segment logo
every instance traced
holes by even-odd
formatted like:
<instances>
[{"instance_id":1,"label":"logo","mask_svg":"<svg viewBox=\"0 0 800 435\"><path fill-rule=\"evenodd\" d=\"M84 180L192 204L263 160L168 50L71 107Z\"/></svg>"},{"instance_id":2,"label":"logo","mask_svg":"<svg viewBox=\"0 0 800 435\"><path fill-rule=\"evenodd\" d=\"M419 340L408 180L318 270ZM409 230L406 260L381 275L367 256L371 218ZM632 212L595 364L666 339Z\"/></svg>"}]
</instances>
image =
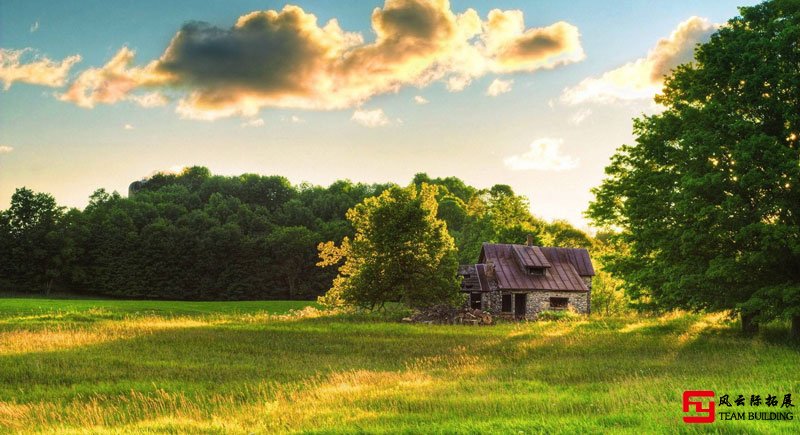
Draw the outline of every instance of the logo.
<instances>
[{"instance_id":1,"label":"logo","mask_svg":"<svg viewBox=\"0 0 800 435\"><path fill-rule=\"evenodd\" d=\"M683 412L688 413L693 412L698 415L683 416L683 421L687 423L711 423L715 421L715 395L714 391L708 390L688 390L683 392ZM691 400L694 398L708 398L706 407L702 399L698 400Z\"/></svg>"}]
</instances>

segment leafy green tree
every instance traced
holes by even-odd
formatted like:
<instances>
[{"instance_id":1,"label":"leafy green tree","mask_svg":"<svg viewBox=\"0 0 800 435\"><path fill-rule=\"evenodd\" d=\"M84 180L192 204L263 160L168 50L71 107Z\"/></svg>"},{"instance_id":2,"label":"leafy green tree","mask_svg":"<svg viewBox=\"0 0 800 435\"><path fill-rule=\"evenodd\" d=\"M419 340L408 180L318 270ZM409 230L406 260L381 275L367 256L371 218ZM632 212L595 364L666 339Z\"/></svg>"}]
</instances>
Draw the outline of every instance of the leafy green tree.
<instances>
[{"instance_id":1,"label":"leafy green tree","mask_svg":"<svg viewBox=\"0 0 800 435\"><path fill-rule=\"evenodd\" d=\"M2 252L2 275L12 287L22 290L39 289L47 295L69 267L68 263L73 259L74 253L66 239L65 223L64 218L65 208L58 206L51 195L43 193L36 193L24 187L16 189L11 199L10 209L0 212L0 236Z\"/></svg>"},{"instance_id":2,"label":"leafy green tree","mask_svg":"<svg viewBox=\"0 0 800 435\"><path fill-rule=\"evenodd\" d=\"M495 185L490 190L477 192L466 206L467 218L463 224L462 230L458 235L459 259L461 263L474 263L479 255L482 243L486 242L497 243L522 243L526 241L528 235L533 236L533 242L538 245L552 245L552 236L545 232L545 223L531 214L528 200L524 197L516 195L508 185Z\"/></svg>"},{"instance_id":3,"label":"leafy green tree","mask_svg":"<svg viewBox=\"0 0 800 435\"><path fill-rule=\"evenodd\" d=\"M413 185L406 188L393 187L376 197L368 198L346 213L355 230L355 234L352 240L345 238L339 247L331 242L320 244L320 266L329 266L344 261L330 291L321 301L325 303L344 303L372 309L391 301L399 301L411 307L421 307L442 303L455 303L459 296L459 282L456 275L457 263L454 241L447 231L446 224L437 217L437 187L423 183L419 190Z\"/></svg>"},{"instance_id":4,"label":"leafy green tree","mask_svg":"<svg viewBox=\"0 0 800 435\"><path fill-rule=\"evenodd\" d=\"M744 330L754 331L758 321L779 317L791 317L796 333L800 327L800 117L800 2L776 0L741 9L741 17L732 19L695 52L696 62L678 67L666 81L663 93L656 101L667 108L663 113L634 120L635 145L621 147L606 170L607 178L594 192L596 196L587 213L599 225L621 229L620 239L629 247L629 254L617 256L607 268L624 279L631 297L657 308L685 308L699 310L736 310L741 313Z\"/></svg>"}]
</instances>

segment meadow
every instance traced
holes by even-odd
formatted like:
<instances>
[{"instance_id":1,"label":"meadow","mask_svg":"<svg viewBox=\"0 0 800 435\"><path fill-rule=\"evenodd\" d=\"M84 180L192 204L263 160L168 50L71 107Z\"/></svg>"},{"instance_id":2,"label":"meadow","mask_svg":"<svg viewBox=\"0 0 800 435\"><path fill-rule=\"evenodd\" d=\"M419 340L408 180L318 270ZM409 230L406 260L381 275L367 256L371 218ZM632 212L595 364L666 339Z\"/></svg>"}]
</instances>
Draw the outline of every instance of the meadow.
<instances>
[{"instance_id":1,"label":"meadow","mask_svg":"<svg viewBox=\"0 0 800 435\"><path fill-rule=\"evenodd\" d=\"M702 426L682 423L681 394L686 389L709 389L721 394L793 395L800 407L800 346L786 344L784 325L776 325L754 338L741 337L732 321L724 316L677 313L656 317L622 317L506 324L487 327L408 325L378 316L322 313L302 302L165 302L76 299L0 298L0 433L268 433L293 432L316 433L696 433L798 433L800 421L720 421ZM763 407L741 407L745 411L775 410Z\"/></svg>"}]
</instances>

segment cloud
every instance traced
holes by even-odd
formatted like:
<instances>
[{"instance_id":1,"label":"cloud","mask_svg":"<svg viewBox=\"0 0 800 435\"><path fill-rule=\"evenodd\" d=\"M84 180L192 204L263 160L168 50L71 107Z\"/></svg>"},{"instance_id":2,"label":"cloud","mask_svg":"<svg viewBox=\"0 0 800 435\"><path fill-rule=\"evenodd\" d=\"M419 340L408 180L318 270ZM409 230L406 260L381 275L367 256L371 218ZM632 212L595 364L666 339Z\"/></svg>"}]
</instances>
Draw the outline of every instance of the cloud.
<instances>
[{"instance_id":1,"label":"cloud","mask_svg":"<svg viewBox=\"0 0 800 435\"><path fill-rule=\"evenodd\" d=\"M696 44L706 42L719 27L706 19L694 16L679 24L670 36L658 41L645 57L637 59L613 70L607 72L598 77L588 77L575 86L567 88L562 92L561 101L570 104L579 104L585 102L609 103L629 100L650 99L662 90L664 77L679 65L692 61Z\"/></svg>"},{"instance_id":2,"label":"cloud","mask_svg":"<svg viewBox=\"0 0 800 435\"><path fill-rule=\"evenodd\" d=\"M405 86L423 87L438 81L444 82L451 91L463 90L474 79L490 73L530 72L578 61L584 58L577 27L561 21L546 27L525 29L522 12L493 10L484 21L472 8L460 13L452 12L448 0L386 0L385 5L372 11L371 20L374 41L366 42L361 34L343 30L335 18L321 25L315 16L296 6L288 5L281 10L256 11L241 16L231 28L224 28L201 22L188 22L176 33L162 55L144 66L132 66L133 52L125 47L105 66L84 71L62 98L88 108L99 103L111 104L128 99L130 94L142 88L152 91L172 91L178 97L177 112L181 117L208 120L231 116L253 117L264 107L329 110L358 107L376 95L395 92Z\"/></svg>"},{"instance_id":3,"label":"cloud","mask_svg":"<svg viewBox=\"0 0 800 435\"><path fill-rule=\"evenodd\" d=\"M415 103L420 105L424 105L429 103L429 100L428 100L422 96L418 95L414 97L414 101Z\"/></svg>"},{"instance_id":4,"label":"cloud","mask_svg":"<svg viewBox=\"0 0 800 435\"><path fill-rule=\"evenodd\" d=\"M40 25L38 20L36 20L30 27L29 32L32 33L38 31Z\"/></svg>"},{"instance_id":5,"label":"cloud","mask_svg":"<svg viewBox=\"0 0 800 435\"><path fill-rule=\"evenodd\" d=\"M367 127L373 127L384 126L390 124L390 121L382 109L366 110L359 109L354 111L351 120Z\"/></svg>"},{"instance_id":6,"label":"cloud","mask_svg":"<svg viewBox=\"0 0 800 435\"><path fill-rule=\"evenodd\" d=\"M133 130L134 128L134 126L130 124L125 124L123 127L124 130Z\"/></svg>"},{"instance_id":7,"label":"cloud","mask_svg":"<svg viewBox=\"0 0 800 435\"><path fill-rule=\"evenodd\" d=\"M81 56L77 55L69 56L58 62L43 56L34 55L27 63L22 62L28 53L34 52L29 48L18 50L0 48L0 79L3 83L3 89L8 90L14 82L19 82L36 85L54 87L59 87L64 85L68 74L73 65L81 61Z\"/></svg>"},{"instance_id":8,"label":"cloud","mask_svg":"<svg viewBox=\"0 0 800 435\"><path fill-rule=\"evenodd\" d=\"M131 93L138 88L160 85L168 81L170 77L155 70L154 62L145 67L131 67L136 52L124 46L103 66L99 68L90 68L80 73L76 80L72 82L66 92L58 96L60 100L74 103L80 107L91 108L100 103L111 104L123 101L133 101L145 107L150 107L165 104L167 100L160 94L155 92L139 95Z\"/></svg>"},{"instance_id":9,"label":"cloud","mask_svg":"<svg viewBox=\"0 0 800 435\"><path fill-rule=\"evenodd\" d=\"M487 89L486 95L494 97L504 93L510 92L513 84L513 80L504 80L497 78L492 81L492 82Z\"/></svg>"},{"instance_id":10,"label":"cloud","mask_svg":"<svg viewBox=\"0 0 800 435\"><path fill-rule=\"evenodd\" d=\"M585 120L594 112L589 108L582 108L572 115L569 120L571 124L575 125L579 125Z\"/></svg>"},{"instance_id":11,"label":"cloud","mask_svg":"<svg viewBox=\"0 0 800 435\"><path fill-rule=\"evenodd\" d=\"M254 118L256 119L251 119L241 123L241 127L245 128L248 127L260 127L266 124L262 118Z\"/></svg>"},{"instance_id":12,"label":"cloud","mask_svg":"<svg viewBox=\"0 0 800 435\"><path fill-rule=\"evenodd\" d=\"M546 27L525 30L523 14L520 10L506 11L495 9L489 12L488 20L485 24L486 30L482 37L490 55L495 64L492 70L498 72L532 71L543 68L553 68L557 66L579 61L585 59L585 54L580 44L578 28L564 21L558 22Z\"/></svg>"},{"instance_id":13,"label":"cloud","mask_svg":"<svg viewBox=\"0 0 800 435\"><path fill-rule=\"evenodd\" d=\"M528 151L522 154L508 157L504 160L504 164L509 168L516 171L525 170L560 171L572 169L578 166L579 161L573 157L560 154L559 148L563 143L563 139L549 138L540 138L531 143Z\"/></svg>"},{"instance_id":14,"label":"cloud","mask_svg":"<svg viewBox=\"0 0 800 435\"><path fill-rule=\"evenodd\" d=\"M13 147L4 145L0 145L0 154L4 154L11 153L14 149Z\"/></svg>"}]
</instances>

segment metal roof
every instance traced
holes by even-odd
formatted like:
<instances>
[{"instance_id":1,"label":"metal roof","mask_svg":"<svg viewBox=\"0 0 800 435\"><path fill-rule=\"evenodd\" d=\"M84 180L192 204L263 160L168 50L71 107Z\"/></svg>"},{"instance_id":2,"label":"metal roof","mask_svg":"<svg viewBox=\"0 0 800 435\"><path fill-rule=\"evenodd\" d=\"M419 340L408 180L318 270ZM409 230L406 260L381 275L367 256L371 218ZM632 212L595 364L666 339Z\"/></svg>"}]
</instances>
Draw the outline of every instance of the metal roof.
<instances>
[{"instance_id":1,"label":"metal roof","mask_svg":"<svg viewBox=\"0 0 800 435\"><path fill-rule=\"evenodd\" d=\"M542 252L539 247L535 246L519 245L511 245L513 252L521 265L525 267L546 268L553 267L547 259Z\"/></svg>"},{"instance_id":2,"label":"metal roof","mask_svg":"<svg viewBox=\"0 0 800 435\"><path fill-rule=\"evenodd\" d=\"M495 279L500 290L543 290L566 291L588 291L587 285L583 281L582 276L594 276L594 271L589 256L588 251L584 249L547 247L538 248L544 258L550 265L544 275L529 275L524 269L526 263L521 263L515 251L519 249L514 247L533 248L522 245L483 243L479 263L494 264ZM526 261L535 261L528 257Z\"/></svg>"}]
</instances>

